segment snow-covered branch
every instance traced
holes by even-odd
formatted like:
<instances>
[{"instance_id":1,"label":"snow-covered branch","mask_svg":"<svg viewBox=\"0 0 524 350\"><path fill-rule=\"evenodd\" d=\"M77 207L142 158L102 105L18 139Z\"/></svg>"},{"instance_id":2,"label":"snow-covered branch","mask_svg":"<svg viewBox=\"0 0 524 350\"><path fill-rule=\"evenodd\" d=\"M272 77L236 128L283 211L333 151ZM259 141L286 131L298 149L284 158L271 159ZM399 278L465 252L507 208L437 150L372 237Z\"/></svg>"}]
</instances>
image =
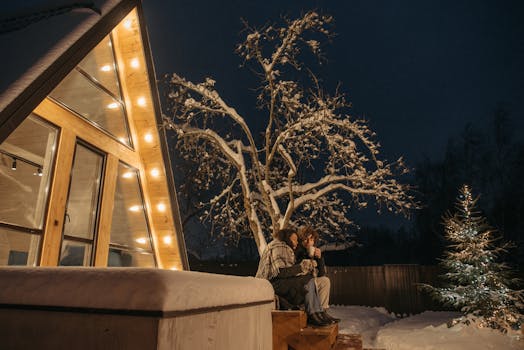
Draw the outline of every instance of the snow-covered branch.
<instances>
[{"instance_id":1,"label":"snow-covered branch","mask_svg":"<svg viewBox=\"0 0 524 350\"><path fill-rule=\"evenodd\" d=\"M176 131L178 151L185 160L198 163L196 176L189 179L201 190L202 204L210 208L205 214L213 230L222 235L238 236L240 232L251 232L261 253L272 233L285 226L310 224L340 242L348 239L351 222L348 217L349 205L356 208L365 207L369 198L395 212L403 212L416 207L409 187L396 181L396 177L407 171L401 159L392 163L380 158L380 146L366 121L354 118L348 113L350 105L338 88L332 96L325 91L311 69L301 61L304 53L309 52L320 58L320 36L332 36L328 28L332 21L331 17L308 12L299 19L285 21L283 26L270 25L257 29L246 24L247 35L244 42L238 46L237 51L247 64L253 63L262 82L256 100L258 106L265 115L266 124L258 130L251 129L243 116L223 100L215 88L216 82L209 77L197 85L175 74L170 77L169 99L173 115L165 120L165 127ZM253 135L260 135L256 142ZM338 196L343 192L350 196Z\"/></svg>"},{"instance_id":2,"label":"snow-covered branch","mask_svg":"<svg viewBox=\"0 0 524 350\"><path fill-rule=\"evenodd\" d=\"M336 251L345 250L349 248L353 247L357 244L353 241L351 242L332 242L321 245L319 248L322 252L331 251Z\"/></svg>"},{"instance_id":3,"label":"snow-covered branch","mask_svg":"<svg viewBox=\"0 0 524 350\"><path fill-rule=\"evenodd\" d=\"M178 125L176 130L179 137L182 138L201 138L206 139L211 142L215 144L232 163L238 168L240 168L242 154L236 152L231 148L229 146L227 142L214 131L210 129L200 129L182 125L182 126Z\"/></svg>"}]
</instances>

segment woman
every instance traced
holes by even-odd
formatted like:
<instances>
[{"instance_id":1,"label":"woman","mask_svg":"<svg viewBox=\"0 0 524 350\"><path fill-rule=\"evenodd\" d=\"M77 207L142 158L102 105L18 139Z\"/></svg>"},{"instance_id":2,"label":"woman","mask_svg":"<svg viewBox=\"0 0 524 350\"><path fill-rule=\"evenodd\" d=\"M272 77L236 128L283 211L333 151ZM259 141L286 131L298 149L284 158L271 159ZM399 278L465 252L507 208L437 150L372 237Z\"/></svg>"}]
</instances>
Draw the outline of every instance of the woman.
<instances>
[{"instance_id":1,"label":"woman","mask_svg":"<svg viewBox=\"0 0 524 350\"><path fill-rule=\"evenodd\" d=\"M315 261L317 265L317 270L318 272L315 279L318 293L322 308L323 308L325 318L334 322L339 322L340 319L333 317L328 313L330 292L330 287L331 285L329 277L328 279L324 259L321 250L316 245L318 244L319 236L318 232L308 225L298 231L299 245L294 251L297 262L306 259L311 259Z\"/></svg>"},{"instance_id":2,"label":"woman","mask_svg":"<svg viewBox=\"0 0 524 350\"><path fill-rule=\"evenodd\" d=\"M270 242L261 257L256 277L268 279L273 286L276 294L286 299L291 303L296 305L305 304L306 312L308 316L308 323L317 326L326 326L333 322L324 317L324 313L322 309L315 285L315 280L313 275L315 268L313 261L309 259L302 260L300 263L296 264L294 252L298 245L298 235L294 230L288 229L283 229L278 231L274 240Z\"/></svg>"}]
</instances>

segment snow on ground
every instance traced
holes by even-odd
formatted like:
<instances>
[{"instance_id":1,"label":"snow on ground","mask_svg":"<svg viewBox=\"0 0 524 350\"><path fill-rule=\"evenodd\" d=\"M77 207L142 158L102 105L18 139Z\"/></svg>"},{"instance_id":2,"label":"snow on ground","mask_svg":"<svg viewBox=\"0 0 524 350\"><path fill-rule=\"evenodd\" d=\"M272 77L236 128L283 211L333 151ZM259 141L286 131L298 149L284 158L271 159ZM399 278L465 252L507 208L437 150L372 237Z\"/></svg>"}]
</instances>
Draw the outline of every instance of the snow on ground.
<instances>
[{"instance_id":1,"label":"snow on ground","mask_svg":"<svg viewBox=\"0 0 524 350\"><path fill-rule=\"evenodd\" d=\"M339 324L339 333L354 334L361 334L364 342L364 346L373 344L377 333L383 326L395 320L394 316L389 315L386 309L361 306L332 306L329 310L329 314L342 320Z\"/></svg>"},{"instance_id":2,"label":"snow on ground","mask_svg":"<svg viewBox=\"0 0 524 350\"><path fill-rule=\"evenodd\" d=\"M457 325L448 329L447 323L460 314L451 312L441 312L427 311L417 315L403 318L398 318L388 313L385 308L358 306L332 306L329 313L342 320L339 325L339 333L353 334L358 333L362 334L364 347L379 348L390 350L484 350L492 349L497 350L503 350L524 349L524 339L515 335L505 335L496 330L488 329L479 329L473 326Z\"/></svg>"}]
</instances>

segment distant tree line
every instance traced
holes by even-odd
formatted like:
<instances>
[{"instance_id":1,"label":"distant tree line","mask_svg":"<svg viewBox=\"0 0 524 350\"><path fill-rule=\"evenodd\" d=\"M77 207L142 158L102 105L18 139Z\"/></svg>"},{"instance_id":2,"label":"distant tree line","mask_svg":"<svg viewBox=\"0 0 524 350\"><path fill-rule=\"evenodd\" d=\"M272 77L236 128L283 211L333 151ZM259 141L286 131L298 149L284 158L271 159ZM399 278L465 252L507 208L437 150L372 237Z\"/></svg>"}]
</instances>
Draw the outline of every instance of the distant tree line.
<instances>
[{"instance_id":1,"label":"distant tree line","mask_svg":"<svg viewBox=\"0 0 524 350\"><path fill-rule=\"evenodd\" d=\"M515 126L508 111L502 107L497 107L489 123L482 125L467 124L459 135L449 139L443 159L439 160L427 158L416 164L412 181L418 192L418 200L422 205L421 209L414 211L412 227L407 228L403 227L396 231L386 226L370 228L362 227L358 236L361 245L350 252L338 252L329 255L328 260L332 264L372 264L405 263L436 264L441 257L444 249L450 243L445 240L442 216L453 207L458 189L464 184L469 184L480 196L478 207L498 231L503 241L512 241L514 246L506 257L512 267L524 272L524 186L524 142L516 137L513 132Z\"/></svg>"},{"instance_id":2,"label":"distant tree line","mask_svg":"<svg viewBox=\"0 0 524 350\"><path fill-rule=\"evenodd\" d=\"M458 188L465 184L469 184L475 192L480 194L478 206L489 221L499 232L501 239L515 243L515 248L508 256L522 271L524 266L524 189L522 185L524 178L524 143L513 135L514 126L507 110L502 107L498 107L488 125L466 125L459 137L449 139L444 158L440 161L426 159L416 166L414 182L420 194L420 200L425 206L415 214L414 229L424 247L424 254L421 258L423 263L431 263L441 256L443 247L448 244L443 238L442 215L452 208Z\"/></svg>"}]
</instances>

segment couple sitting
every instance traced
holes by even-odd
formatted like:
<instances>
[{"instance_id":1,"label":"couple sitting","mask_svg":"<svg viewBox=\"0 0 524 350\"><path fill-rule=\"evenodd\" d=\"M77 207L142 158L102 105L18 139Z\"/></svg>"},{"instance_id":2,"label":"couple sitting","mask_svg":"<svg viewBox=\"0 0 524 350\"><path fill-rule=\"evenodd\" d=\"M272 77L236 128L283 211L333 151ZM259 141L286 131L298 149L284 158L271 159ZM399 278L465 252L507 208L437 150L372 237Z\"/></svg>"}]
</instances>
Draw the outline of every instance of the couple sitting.
<instances>
[{"instance_id":1,"label":"couple sitting","mask_svg":"<svg viewBox=\"0 0 524 350\"><path fill-rule=\"evenodd\" d=\"M293 305L305 305L305 310L308 316L308 323L315 326L326 326L341 320L332 317L325 311L329 306L329 297L330 281L326 275L325 267L321 252L314 244L318 238L318 233L312 229L307 227L297 232L291 229L283 229L277 232L275 239L269 243L261 258L256 276L270 281L277 295Z\"/></svg>"}]
</instances>

